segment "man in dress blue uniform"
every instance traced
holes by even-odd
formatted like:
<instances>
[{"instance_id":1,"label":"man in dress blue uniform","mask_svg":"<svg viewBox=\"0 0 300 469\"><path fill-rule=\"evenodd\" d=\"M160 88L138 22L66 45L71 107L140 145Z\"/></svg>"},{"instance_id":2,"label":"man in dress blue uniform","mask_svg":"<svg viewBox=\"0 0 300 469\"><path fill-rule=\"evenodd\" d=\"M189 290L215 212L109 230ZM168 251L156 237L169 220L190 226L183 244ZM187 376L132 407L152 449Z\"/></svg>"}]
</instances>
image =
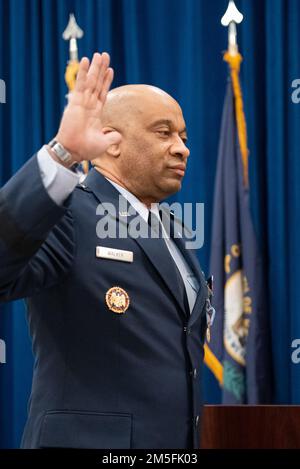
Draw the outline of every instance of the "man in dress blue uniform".
<instances>
[{"instance_id":1,"label":"man in dress blue uniform","mask_svg":"<svg viewBox=\"0 0 300 469\"><path fill-rule=\"evenodd\" d=\"M125 86L108 92L113 76L108 54L95 53L91 62L86 57L81 61L74 91L65 110L56 137L27 162L0 191L0 301L26 298L29 329L32 339L35 362L28 418L22 440L22 448L198 448L201 404L201 375L206 318L207 286L195 255L185 247L184 239L174 237L178 220L171 216L172 236L151 238L131 236L130 222L133 209L141 226L154 227L164 231L157 203L180 189L189 153L186 143L186 131L181 109L174 99L159 89L145 85ZM126 227L127 236L101 236L100 225L107 213L108 204L117 210L110 217L117 228ZM81 184L73 165L84 160L92 161L93 168ZM120 200L127 202L128 210L120 210Z\"/></svg>"}]
</instances>

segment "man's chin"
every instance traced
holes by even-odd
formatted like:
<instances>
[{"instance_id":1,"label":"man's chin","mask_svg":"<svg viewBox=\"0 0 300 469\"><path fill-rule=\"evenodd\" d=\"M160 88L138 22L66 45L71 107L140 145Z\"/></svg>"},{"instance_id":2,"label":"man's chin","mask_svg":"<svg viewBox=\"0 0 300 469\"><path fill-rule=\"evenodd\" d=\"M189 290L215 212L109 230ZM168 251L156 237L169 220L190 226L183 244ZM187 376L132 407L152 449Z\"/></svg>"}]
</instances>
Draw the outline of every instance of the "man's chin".
<instances>
[{"instance_id":1,"label":"man's chin","mask_svg":"<svg viewBox=\"0 0 300 469\"><path fill-rule=\"evenodd\" d=\"M182 178L178 179L172 178L173 179L168 179L164 186L164 191L167 195L165 196L168 197L176 193L181 189L182 183Z\"/></svg>"}]
</instances>

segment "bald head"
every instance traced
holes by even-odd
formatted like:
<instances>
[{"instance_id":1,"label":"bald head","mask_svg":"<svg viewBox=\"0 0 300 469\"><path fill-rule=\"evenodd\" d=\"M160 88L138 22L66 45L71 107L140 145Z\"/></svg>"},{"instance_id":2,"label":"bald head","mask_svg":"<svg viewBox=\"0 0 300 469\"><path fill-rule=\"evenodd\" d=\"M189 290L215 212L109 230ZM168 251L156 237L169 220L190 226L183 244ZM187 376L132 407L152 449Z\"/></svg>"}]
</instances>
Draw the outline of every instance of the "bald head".
<instances>
[{"instance_id":1,"label":"bald head","mask_svg":"<svg viewBox=\"0 0 300 469\"><path fill-rule=\"evenodd\" d=\"M127 85L115 88L108 93L106 102L103 111L103 124L110 127L110 126L121 130L133 124L137 119L141 119L149 107L156 103L159 105L172 106L176 106L180 109L179 105L174 98L164 91L159 88L150 85L139 84L135 85Z\"/></svg>"}]
</instances>

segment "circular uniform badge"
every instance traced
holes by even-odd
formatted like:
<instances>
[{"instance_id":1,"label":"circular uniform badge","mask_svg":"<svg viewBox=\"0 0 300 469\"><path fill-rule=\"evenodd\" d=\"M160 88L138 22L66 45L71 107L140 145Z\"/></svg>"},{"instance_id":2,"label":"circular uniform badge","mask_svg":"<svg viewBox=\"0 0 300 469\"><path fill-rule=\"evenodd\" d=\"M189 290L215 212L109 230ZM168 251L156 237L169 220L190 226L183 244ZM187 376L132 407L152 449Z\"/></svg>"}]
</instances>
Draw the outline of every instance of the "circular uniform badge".
<instances>
[{"instance_id":1,"label":"circular uniform badge","mask_svg":"<svg viewBox=\"0 0 300 469\"><path fill-rule=\"evenodd\" d=\"M116 313L122 314L123 313L128 309L130 302L129 296L127 292L123 289L117 286L110 288L106 293L105 300L106 298L106 303L109 309Z\"/></svg>"}]
</instances>

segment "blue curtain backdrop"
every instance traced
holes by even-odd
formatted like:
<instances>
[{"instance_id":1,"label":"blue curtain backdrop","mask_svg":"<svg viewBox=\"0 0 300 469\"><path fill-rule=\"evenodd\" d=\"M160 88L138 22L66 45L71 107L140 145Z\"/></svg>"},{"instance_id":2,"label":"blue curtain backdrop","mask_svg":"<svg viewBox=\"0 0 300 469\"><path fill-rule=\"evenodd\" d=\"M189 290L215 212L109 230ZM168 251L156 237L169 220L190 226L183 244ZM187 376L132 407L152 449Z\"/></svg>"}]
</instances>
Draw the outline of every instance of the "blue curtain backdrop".
<instances>
[{"instance_id":1,"label":"blue curtain backdrop","mask_svg":"<svg viewBox=\"0 0 300 469\"><path fill-rule=\"evenodd\" d=\"M79 54L90 56L96 50L109 51L116 74L114 86L129 83L149 83L162 88L171 94L181 103L188 126L191 155L183 189L177 197L181 202L205 202L205 245L198 253L203 269L207 271L209 259L213 192L221 115L228 71L221 55L227 45L227 32L220 24L220 19L227 6L227 0L66 0L0 0L0 78L6 81L6 104L0 104L0 181L1 185L38 149L55 135L65 102L64 72L68 55L68 45L61 37L71 11L86 34L79 42ZM244 60L241 74L250 150L251 205L259 243L268 266L264 292L269 302L275 378L275 403L300 404L300 367L291 363L291 340L300 337L300 253L297 229L300 225L300 141L298 137L300 106L291 102L291 81L300 77L300 4L298 0L237 0L236 4L246 17L238 31L238 41ZM32 357L22 301L0 306L0 338L5 339L7 350L7 364L0 364L0 447L18 447L26 415L26 406L31 383ZM205 394L207 402L219 403L220 393L208 369L205 374Z\"/></svg>"}]
</instances>

